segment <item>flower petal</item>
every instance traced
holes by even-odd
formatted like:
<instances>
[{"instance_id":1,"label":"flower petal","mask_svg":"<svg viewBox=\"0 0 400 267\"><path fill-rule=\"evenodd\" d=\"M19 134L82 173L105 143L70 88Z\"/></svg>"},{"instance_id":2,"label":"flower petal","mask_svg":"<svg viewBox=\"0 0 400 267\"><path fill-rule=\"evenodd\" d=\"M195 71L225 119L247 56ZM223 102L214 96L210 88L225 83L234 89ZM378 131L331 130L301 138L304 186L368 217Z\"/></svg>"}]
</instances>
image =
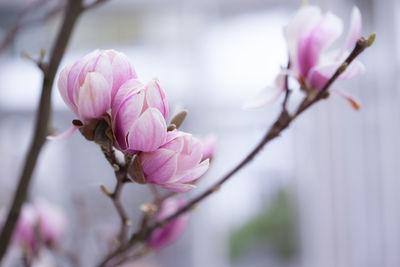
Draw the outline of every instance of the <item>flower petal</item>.
<instances>
[{"instance_id":1,"label":"flower petal","mask_svg":"<svg viewBox=\"0 0 400 267\"><path fill-rule=\"evenodd\" d=\"M118 90L121 86L123 84L128 80L131 79L136 79L137 77L136 73L127 56L122 53L118 52L115 52L115 55L112 60L113 80L112 95L111 93L112 100L113 100Z\"/></svg>"},{"instance_id":2,"label":"flower petal","mask_svg":"<svg viewBox=\"0 0 400 267\"><path fill-rule=\"evenodd\" d=\"M72 67L73 66L69 66L64 68L61 72L59 76L58 83L58 87L60 94L62 97L64 101L73 111L77 116L77 108L75 103L71 97L70 99L70 94L72 97L72 93L68 92L73 90L73 86L68 86L68 75Z\"/></svg>"},{"instance_id":3,"label":"flower petal","mask_svg":"<svg viewBox=\"0 0 400 267\"><path fill-rule=\"evenodd\" d=\"M315 27L310 30L303 33L300 37L298 41L297 52L297 60L299 68L300 73L303 77L307 77L308 73L314 66L318 64L320 56L324 49L325 49L333 43L342 32L343 26L342 21L336 16L329 12L327 12L315 26Z\"/></svg>"},{"instance_id":4,"label":"flower petal","mask_svg":"<svg viewBox=\"0 0 400 267\"><path fill-rule=\"evenodd\" d=\"M148 106L149 107L153 107L158 109L164 117L166 119L168 118L169 108L169 103L164 91L161 87L157 80L153 80L147 84L145 89L146 93L146 102Z\"/></svg>"},{"instance_id":5,"label":"flower petal","mask_svg":"<svg viewBox=\"0 0 400 267\"><path fill-rule=\"evenodd\" d=\"M320 90L333 75L340 66L343 63L338 61L325 65L317 66L313 68L310 72L308 78L307 76L307 81L311 87ZM347 68L337 79L343 80L347 80L355 77L365 72L365 68L363 64L358 60L354 60Z\"/></svg>"},{"instance_id":6,"label":"flower petal","mask_svg":"<svg viewBox=\"0 0 400 267\"><path fill-rule=\"evenodd\" d=\"M183 177L180 179L179 180L180 183L184 183L191 182L199 178L208 170L209 166L209 159L205 159L207 160L202 161L198 166L192 169L185 173Z\"/></svg>"},{"instance_id":7,"label":"flower petal","mask_svg":"<svg viewBox=\"0 0 400 267\"><path fill-rule=\"evenodd\" d=\"M257 94L249 99L243 104L242 108L247 109L259 108L267 106L277 100L281 95L284 92L285 76L284 74L280 74L276 77L274 85L272 85L268 86L261 91Z\"/></svg>"},{"instance_id":8,"label":"flower petal","mask_svg":"<svg viewBox=\"0 0 400 267\"><path fill-rule=\"evenodd\" d=\"M360 10L355 5L352 10L351 17L350 28L347 39L345 47L345 50L352 49L355 45L357 41L361 36L362 26L362 20Z\"/></svg>"},{"instance_id":9,"label":"flower petal","mask_svg":"<svg viewBox=\"0 0 400 267\"><path fill-rule=\"evenodd\" d=\"M196 138L195 138L190 135L188 135L183 137L185 141L184 146L181 153L179 154L178 159L178 166L177 175L179 175L187 170L194 168L195 168L202 158L203 148L201 141Z\"/></svg>"},{"instance_id":10,"label":"flower petal","mask_svg":"<svg viewBox=\"0 0 400 267\"><path fill-rule=\"evenodd\" d=\"M158 109L154 108L149 108L139 117L130 129L128 139L129 149L133 150L138 151L150 152L155 150L161 146L165 142L167 134L167 128L166 123L164 118Z\"/></svg>"},{"instance_id":11,"label":"flower petal","mask_svg":"<svg viewBox=\"0 0 400 267\"><path fill-rule=\"evenodd\" d=\"M316 6L308 6L308 5L299 9L299 10L295 15L288 25L285 27L284 32L285 36L288 46L289 53L289 57L291 61L291 69L298 73L299 69L297 59L297 51L298 41L300 37L304 32L308 31L315 26L316 23L321 19L322 13L320 8Z\"/></svg>"},{"instance_id":12,"label":"flower petal","mask_svg":"<svg viewBox=\"0 0 400 267\"><path fill-rule=\"evenodd\" d=\"M124 99L124 100L121 104L118 109L112 109L113 126L113 130L118 143L122 149L126 149L127 146L126 141L126 136L129 130L137 119L138 119L142 110L144 99L144 93L141 91L134 91Z\"/></svg>"},{"instance_id":13,"label":"flower petal","mask_svg":"<svg viewBox=\"0 0 400 267\"><path fill-rule=\"evenodd\" d=\"M191 184L172 183L167 184L163 184L159 186L165 189L170 191L179 193L184 192L190 191L191 190L195 188L196 188L196 186Z\"/></svg>"},{"instance_id":14,"label":"flower petal","mask_svg":"<svg viewBox=\"0 0 400 267\"><path fill-rule=\"evenodd\" d=\"M112 101L111 109L116 111L119 110L121 104L128 95L134 92L138 92L142 90L144 87L143 83L142 83L137 79L131 79L122 84L121 86L118 90ZM114 119L114 118L115 117L111 118Z\"/></svg>"},{"instance_id":15,"label":"flower petal","mask_svg":"<svg viewBox=\"0 0 400 267\"><path fill-rule=\"evenodd\" d=\"M141 158L143 171L146 177L146 182L151 183L160 184L165 183L175 174L177 167L177 154L173 151L165 149L159 149L155 151L150 153L142 153Z\"/></svg>"},{"instance_id":16,"label":"flower petal","mask_svg":"<svg viewBox=\"0 0 400 267\"><path fill-rule=\"evenodd\" d=\"M359 110L361 108L361 104L360 101L353 96L350 95L340 90L336 89L332 90L347 100L350 105L356 110Z\"/></svg>"},{"instance_id":17,"label":"flower petal","mask_svg":"<svg viewBox=\"0 0 400 267\"><path fill-rule=\"evenodd\" d=\"M58 135L54 135L48 136L45 138L48 140L62 140L67 138L71 136L77 129L74 125L73 127L72 127L64 132Z\"/></svg>"},{"instance_id":18,"label":"flower petal","mask_svg":"<svg viewBox=\"0 0 400 267\"><path fill-rule=\"evenodd\" d=\"M102 75L96 72L91 72L86 75L86 78L82 86L79 91L78 110L80 118L85 121L95 118L99 119L106 113L110 106L110 95L109 84Z\"/></svg>"}]
</instances>

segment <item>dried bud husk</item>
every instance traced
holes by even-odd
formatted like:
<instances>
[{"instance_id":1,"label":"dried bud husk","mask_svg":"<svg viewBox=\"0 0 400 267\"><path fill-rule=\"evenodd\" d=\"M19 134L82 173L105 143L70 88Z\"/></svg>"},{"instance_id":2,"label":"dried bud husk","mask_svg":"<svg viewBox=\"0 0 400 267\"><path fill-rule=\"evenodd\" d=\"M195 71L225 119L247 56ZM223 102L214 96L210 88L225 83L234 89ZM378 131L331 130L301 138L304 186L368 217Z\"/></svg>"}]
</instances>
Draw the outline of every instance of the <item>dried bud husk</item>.
<instances>
[{"instance_id":1,"label":"dried bud husk","mask_svg":"<svg viewBox=\"0 0 400 267\"><path fill-rule=\"evenodd\" d=\"M167 129L167 131L172 131L176 129L177 128L175 124L170 124Z\"/></svg>"},{"instance_id":2,"label":"dried bud husk","mask_svg":"<svg viewBox=\"0 0 400 267\"><path fill-rule=\"evenodd\" d=\"M99 120L95 119L91 119L79 128L79 130L84 137L88 140L90 141L94 141L95 137L95 131L99 122ZM74 120L73 122L77 123L77 120Z\"/></svg>"},{"instance_id":3,"label":"dried bud husk","mask_svg":"<svg viewBox=\"0 0 400 267\"><path fill-rule=\"evenodd\" d=\"M110 128L106 121L103 118L97 125L97 126L94 131L94 141L98 144L105 145L109 143L112 138L112 133L111 135L111 139L109 135Z\"/></svg>"},{"instance_id":4,"label":"dried bud husk","mask_svg":"<svg viewBox=\"0 0 400 267\"><path fill-rule=\"evenodd\" d=\"M170 125L174 124L177 129L179 129L186 117L188 112L187 110L183 110L181 111L173 117L170 123Z\"/></svg>"},{"instance_id":5,"label":"dried bud husk","mask_svg":"<svg viewBox=\"0 0 400 267\"><path fill-rule=\"evenodd\" d=\"M134 156L129 167L128 168L128 173L131 179L140 184L145 184L147 183L143 172L139 157L135 155Z\"/></svg>"}]
</instances>

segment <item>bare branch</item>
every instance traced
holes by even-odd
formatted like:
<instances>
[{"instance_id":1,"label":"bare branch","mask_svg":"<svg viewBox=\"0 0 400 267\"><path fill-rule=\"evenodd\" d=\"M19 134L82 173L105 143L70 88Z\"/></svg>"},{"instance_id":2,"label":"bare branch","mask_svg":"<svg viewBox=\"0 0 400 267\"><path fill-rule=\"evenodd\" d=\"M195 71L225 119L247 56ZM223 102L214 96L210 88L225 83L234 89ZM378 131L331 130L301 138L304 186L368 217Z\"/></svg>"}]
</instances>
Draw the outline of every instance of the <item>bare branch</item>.
<instances>
[{"instance_id":1,"label":"bare branch","mask_svg":"<svg viewBox=\"0 0 400 267\"><path fill-rule=\"evenodd\" d=\"M23 168L15 195L5 223L0 235L0 261L6 252L23 204L26 200L29 187L31 182L32 174L42 147L45 142L48 129L48 123L50 116L51 93L54 80L57 71L61 60L63 56L75 24L82 10L81 5L81 0L70 1L66 9L63 22L55 42L52 49L49 65L46 69L43 79L42 91L38 110L36 116L36 120L34 134Z\"/></svg>"}]
</instances>

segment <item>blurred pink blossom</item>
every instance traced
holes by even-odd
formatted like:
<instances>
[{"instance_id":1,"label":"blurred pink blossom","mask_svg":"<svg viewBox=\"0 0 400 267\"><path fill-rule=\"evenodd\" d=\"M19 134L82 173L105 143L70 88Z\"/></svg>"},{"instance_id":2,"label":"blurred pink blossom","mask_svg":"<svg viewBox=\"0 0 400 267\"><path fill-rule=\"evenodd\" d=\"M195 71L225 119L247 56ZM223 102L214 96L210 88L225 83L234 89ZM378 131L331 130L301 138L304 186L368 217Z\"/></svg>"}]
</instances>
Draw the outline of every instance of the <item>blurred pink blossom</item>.
<instances>
[{"instance_id":1,"label":"blurred pink blossom","mask_svg":"<svg viewBox=\"0 0 400 267\"><path fill-rule=\"evenodd\" d=\"M109 109L112 101L121 85L129 79L137 77L134 69L125 55L119 52L112 50L95 50L74 63L73 65L65 67L61 73L58 82L59 91L63 99L79 119L84 122L91 119L100 119Z\"/></svg>"},{"instance_id":2,"label":"blurred pink blossom","mask_svg":"<svg viewBox=\"0 0 400 267\"><path fill-rule=\"evenodd\" d=\"M316 6L305 6L299 9L290 22L285 28L284 32L289 52L290 68L284 71L278 75L273 85L267 87L257 95L249 100L244 106L250 108L266 106L277 99L285 91L285 75L293 77L298 81L302 90L308 91L313 89L317 90L321 90L326 83L334 74L354 47L357 41L361 36L361 32L362 24L360 11L357 7L353 7L347 40L342 48L327 52L326 49L342 34L343 28L343 24L342 20L330 12L323 14L320 8ZM364 65L356 59L347 68L338 78L340 80L345 80L353 78L365 71ZM349 95L339 91L336 89L332 89L348 100L355 108L359 107L357 101Z\"/></svg>"},{"instance_id":3,"label":"blurred pink blossom","mask_svg":"<svg viewBox=\"0 0 400 267\"><path fill-rule=\"evenodd\" d=\"M45 200L41 199L36 201L33 203L25 203L22 209L14 234L14 243L21 246L26 249L27 249L30 254L36 254L41 245L47 245L51 246L59 244L66 229L67 224L67 220L64 214L60 209Z\"/></svg>"},{"instance_id":4,"label":"blurred pink blossom","mask_svg":"<svg viewBox=\"0 0 400 267\"><path fill-rule=\"evenodd\" d=\"M169 245L177 240L181 236L185 229L189 218L186 213L181 215L167 224L166 226L156 229L151 235L146 244L153 249L159 250ZM185 201L180 198L168 198L162 202L161 209L157 215L155 220L160 221L164 219L173 214L180 209L185 205Z\"/></svg>"},{"instance_id":5,"label":"blurred pink blossom","mask_svg":"<svg viewBox=\"0 0 400 267\"><path fill-rule=\"evenodd\" d=\"M165 119L168 117L169 109L169 103L164 91L157 80L153 80L146 84L143 84L136 79L131 79L124 83L118 91L112 104L111 114L113 130L119 148L132 152L137 151L151 152L155 150L159 147L166 141L167 131L167 127Z\"/></svg>"},{"instance_id":6,"label":"blurred pink blossom","mask_svg":"<svg viewBox=\"0 0 400 267\"><path fill-rule=\"evenodd\" d=\"M209 166L209 159L202 161L203 155L203 146L200 140L187 133L176 130L167 133L166 143L155 151L148 153L141 153L140 156L143 171L147 182L149 183L156 184L168 190L176 192L183 192L191 190L195 187L191 182L202 176L207 170Z\"/></svg>"}]
</instances>

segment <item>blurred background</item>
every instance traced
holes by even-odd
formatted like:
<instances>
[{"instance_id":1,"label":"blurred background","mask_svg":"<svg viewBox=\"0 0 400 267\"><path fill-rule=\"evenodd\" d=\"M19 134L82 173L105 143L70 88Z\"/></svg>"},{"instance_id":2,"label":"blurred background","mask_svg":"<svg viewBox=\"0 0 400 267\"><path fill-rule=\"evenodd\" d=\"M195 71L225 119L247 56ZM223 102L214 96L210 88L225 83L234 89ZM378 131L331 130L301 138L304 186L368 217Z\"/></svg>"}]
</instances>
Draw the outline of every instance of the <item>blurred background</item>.
<instances>
[{"instance_id":1,"label":"blurred background","mask_svg":"<svg viewBox=\"0 0 400 267\"><path fill-rule=\"evenodd\" d=\"M400 267L400 209L399 118L400 18L400 2L395 0L315 0L309 2L336 13L348 25L352 6L357 4L363 16L363 34L377 32L377 42L360 57L368 69L366 74L336 86L358 97L363 105L360 111L355 111L340 97L333 95L304 114L280 137L266 147L258 157L215 194L202 203L191 215L188 229L179 241L162 251L148 256L135 266L201 266L354 267ZM170 99L172 109L184 107L190 112L182 128L201 137L213 132L219 137L216 152L210 169L189 196L197 195L233 167L253 148L280 111L279 103L261 110L242 110L241 106L245 100L273 81L281 66L286 65L287 58L282 29L302 3L294 0L109 0L103 5L84 14L77 25L60 68L97 48L120 50L130 57L140 78L145 81L158 76ZM101 183L112 189L115 181L113 173L97 146L76 133L66 140L49 142L45 145L35 172L30 198L43 197L63 208L68 215L69 227L63 246L65 250L80 257L82 266L93 266L108 249L109 242L118 230L119 221L111 202L98 190ZM32 134L34 118L41 86L41 71L31 62L20 56L24 51L37 59L41 47L49 51L61 21L61 14L56 14L44 22L23 28L7 48L0 50L0 206L4 209L9 205ZM20 13L32 0L0 0L0 40L4 39ZM124 188L123 200L133 221L140 216L139 205L153 199L147 186L129 185ZM52 125L59 133L69 128L74 115L67 108L54 87ZM33 19L42 16L63 1L50 1L31 12L28 17ZM60 266L68 266L66 261L59 261Z\"/></svg>"}]
</instances>

